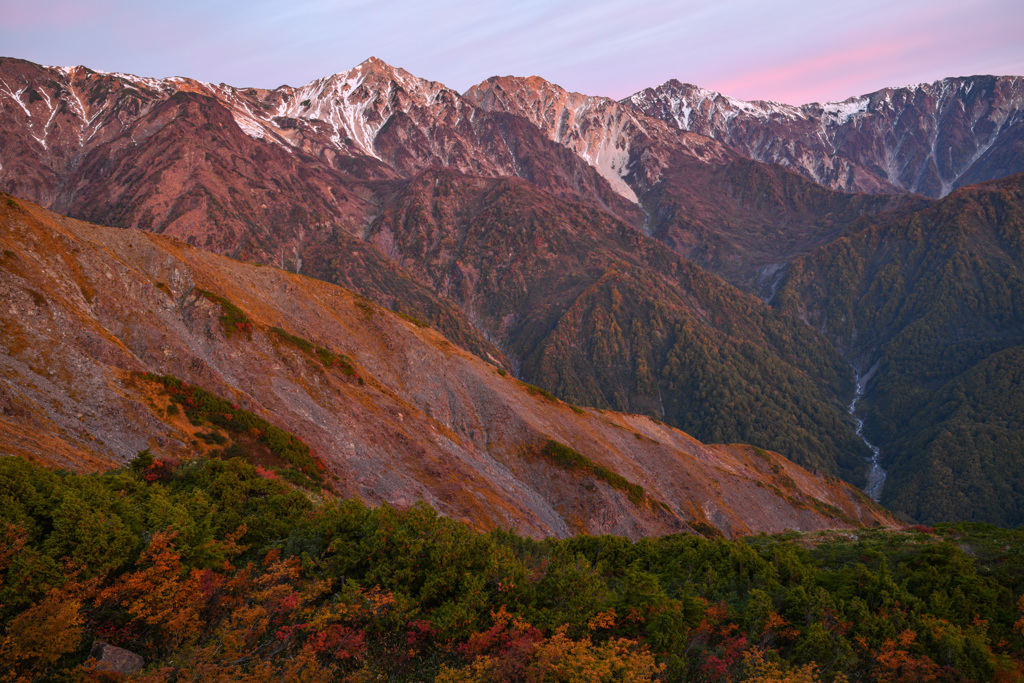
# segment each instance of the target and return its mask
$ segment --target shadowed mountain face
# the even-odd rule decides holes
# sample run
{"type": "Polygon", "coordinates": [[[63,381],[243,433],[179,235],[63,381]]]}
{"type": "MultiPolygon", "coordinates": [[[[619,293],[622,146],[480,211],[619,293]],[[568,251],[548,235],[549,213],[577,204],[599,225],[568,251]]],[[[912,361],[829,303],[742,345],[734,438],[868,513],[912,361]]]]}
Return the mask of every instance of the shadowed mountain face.
{"type": "Polygon", "coordinates": [[[673,80],[655,88],[646,89],[622,101],[639,111],[679,129],[712,137],[741,154],[757,161],[779,164],[830,188],[871,193],[905,191],[938,198],[958,187],[1024,172],[1024,79],[1018,76],[976,76],[965,78],[948,78],[932,83],[900,88],[889,88],[841,102],[795,106],[760,101],[746,102],[673,80]]]}
{"type": "MultiPolygon", "coordinates": [[[[904,472],[927,470],[897,444],[922,439],[931,424],[909,418],[923,410],[910,385],[934,389],[934,369],[915,375],[896,361],[879,363],[879,348],[913,362],[921,359],[916,318],[848,327],[864,305],[857,286],[874,293],[869,309],[903,313],[902,292],[969,311],[968,290],[946,291],[932,269],[947,262],[949,246],[924,229],[909,266],[885,261],[900,250],[899,226],[962,223],[939,218],[948,206],[908,192],[939,196],[960,185],[1014,171],[1019,163],[1019,81],[1011,78],[953,79],[818,107],[745,103],[673,82],[621,102],[571,93],[537,78],[492,78],[462,94],[375,60],[297,88],[243,89],[177,78],[160,80],[2,59],[0,63],[0,188],[77,218],[173,236],[199,248],[341,284],[401,314],[427,322],[458,346],[566,400],[603,409],[646,413],[707,441],[751,443],[778,451],[804,465],[860,483],[866,450],[845,410],[854,394],[852,364],[864,373],[875,367],[864,401],[868,433],[893,468],[885,499],[895,503],[902,489],[930,491],[935,483],[911,483],[904,472]],[[867,266],[855,278],[831,261],[852,243],[867,266]],[[886,241],[868,236],[896,230],[886,241]]],[[[970,251],[989,286],[1013,289],[999,250],[970,251]]],[[[933,343],[957,348],[973,318],[966,313],[936,331],[933,343]]],[[[954,411],[978,399],[974,375],[946,402],[954,411]]],[[[986,352],[1007,349],[1013,316],[983,341],[986,352]]],[[[987,229],[999,232],[1010,214],[996,211],[987,229]]],[[[940,518],[909,503],[899,503],[909,514],[940,518]]],[[[1004,520],[1003,512],[985,511],[983,518],[1004,520]]]]}
{"type": "Polygon", "coordinates": [[[0,198],[0,283],[6,308],[0,343],[3,347],[0,387],[0,446],[3,452],[82,471],[122,464],[147,446],[159,457],[187,458],[196,454],[245,453],[267,466],[277,451],[259,446],[272,427],[240,432],[230,427],[231,414],[244,410],[301,439],[324,474],[327,485],[339,493],[405,507],[420,499],[479,528],[503,527],[536,536],[610,532],[631,537],[712,528],[734,534],[892,522],[882,511],[839,480],[812,474],[775,454],[743,446],[705,446],[683,433],[644,417],[574,408],[517,381],[498,368],[458,349],[442,336],[334,285],[275,269],[230,260],[161,236],[94,226],[51,214],[29,203],[4,196],[0,198]],[[192,422],[171,403],[170,387],[156,376],[172,376],[224,399],[228,414],[192,422]]]}
{"type": "Polygon", "coordinates": [[[890,474],[882,501],[920,520],[966,519],[992,521],[1014,527],[1024,523],[1024,409],[1020,360],[1024,345],[1024,176],[1018,176],[956,191],[932,207],[875,223],[793,264],[776,297],[777,305],[804,317],[836,340],[869,379],[861,407],[869,440],[881,447],[890,474]]]}

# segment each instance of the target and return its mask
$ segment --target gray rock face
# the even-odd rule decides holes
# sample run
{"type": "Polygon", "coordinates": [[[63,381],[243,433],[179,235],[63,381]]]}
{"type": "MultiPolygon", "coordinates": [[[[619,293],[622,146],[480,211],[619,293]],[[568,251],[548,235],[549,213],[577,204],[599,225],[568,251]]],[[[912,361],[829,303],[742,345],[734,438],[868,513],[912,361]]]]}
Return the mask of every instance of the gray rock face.
{"type": "Polygon", "coordinates": [[[140,671],[144,665],[144,658],[128,650],[107,644],[101,641],[95,641],[91,649],[90,657],[97,660],[97,670],[127,675],[140,671]]]}

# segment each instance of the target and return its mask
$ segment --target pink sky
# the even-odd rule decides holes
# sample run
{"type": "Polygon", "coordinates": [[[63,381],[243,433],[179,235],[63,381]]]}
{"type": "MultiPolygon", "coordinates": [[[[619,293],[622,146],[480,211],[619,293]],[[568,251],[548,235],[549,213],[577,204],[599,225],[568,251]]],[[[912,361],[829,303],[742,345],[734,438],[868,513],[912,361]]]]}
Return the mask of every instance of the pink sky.
{"type": "Polygon", "coordinates": [[[538,75],[574,91],[620,98],[673,78],[744,99],[767,99],[795,104],[842,99],[879,89],[972,74],[1024,75],[1024,3],[1020,0],[867,0],[844,2],[793,0],[656,1],[650,0],[361,0],[223,1],[187,0],[146,3],[123,0],[37,0],[7,5],[0,31],[0,54],[52,65],[83,64],[92,68],[159,77],[182,75],[241,86],[298,85],[351,67],[371,55],[461,91],[492,75],[538,75]]]}

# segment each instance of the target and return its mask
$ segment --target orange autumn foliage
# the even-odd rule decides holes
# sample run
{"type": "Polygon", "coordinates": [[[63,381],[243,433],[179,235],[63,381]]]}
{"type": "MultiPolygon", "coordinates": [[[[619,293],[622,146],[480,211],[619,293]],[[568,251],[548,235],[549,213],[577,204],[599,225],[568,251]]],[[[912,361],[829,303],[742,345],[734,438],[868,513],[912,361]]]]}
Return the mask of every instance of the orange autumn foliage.
{"type": "Polygon", "coordinates": [[[938,680],[941,673],[940,667],[927,655],[915,656],[909,651],[916,641],[917,635],[914,631],[907,629],[898,634],[895,639],[885,639],[873,656],[872,674],[879,680],[896,681],[903,683],[912,683],[938,680]]]}
{"type": "Polygon", "coordinates": [[[206,604],[202,587],[205,572],[197,569],[188,570],[182,567],[180,554],[172,547],[177,532],[155,532],[137,565],[139,569],[121,576],[114,584],[102,590],[95,601],[96,606],[115,605],[122,607],[134,618],[153,628],[167,651],[172,651],[181,645],[198,639],[202,626],[201,611],[206,604]]]}

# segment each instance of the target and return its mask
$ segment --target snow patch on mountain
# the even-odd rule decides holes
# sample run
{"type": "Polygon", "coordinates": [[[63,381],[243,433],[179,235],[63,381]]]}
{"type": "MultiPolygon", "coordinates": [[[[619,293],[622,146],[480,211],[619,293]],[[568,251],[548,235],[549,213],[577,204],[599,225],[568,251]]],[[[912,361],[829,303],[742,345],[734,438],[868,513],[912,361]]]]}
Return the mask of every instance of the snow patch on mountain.
{"type": "Polygon", "coordinates": [[[624,177],[629,174],[630,155],[625,136],[620,135],[625,124],[620,121],[617,126],[618,130],[609,131],[609,135],[602,136],[594,145],[588,144],[581,156],[585,160],[599,171],[617,193],[634,203],[639,203],[638,198],[632,188],[625,182],[624,177]]]}
{"type": "Polygon", "coordinates": [[[234,120],[239,127],[244,132],[251,137],[255,139],[264,139],[265,135],[264,129],[254,117],[247,117],[242,115],[236,110],[232,112],[234,120]]]}
{"type": "Polygon", "coordinates": [[[542,130],[549,139],[567,148],[599,172],[617,194],[635,204],[640,203],[636,193],[625,179],[633,170],[635,140],[650,135],[649,122],[662,127],[660,122],[637,117],[631,110],[608,98],[590,96],[569,92],[540,78],[495,77],[468,90],[465,97],[472,103],[485,110],[506,112],[523,117],[542,130]]]}
{"type": "Polygon", "coordinates": [[[850,98],[841,102],[830,102],[823,105],[822,108],[824,115],[831,117],[833,121],[841,125],[847,123],[854,117],[867,111],[870,102],[870,98],[866,96],[850,98]]]}

